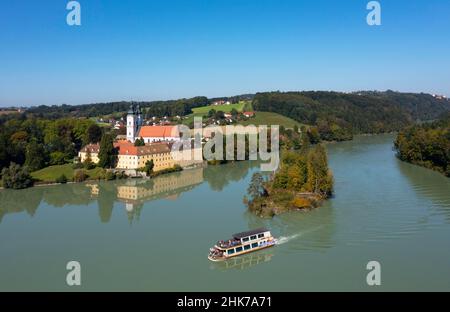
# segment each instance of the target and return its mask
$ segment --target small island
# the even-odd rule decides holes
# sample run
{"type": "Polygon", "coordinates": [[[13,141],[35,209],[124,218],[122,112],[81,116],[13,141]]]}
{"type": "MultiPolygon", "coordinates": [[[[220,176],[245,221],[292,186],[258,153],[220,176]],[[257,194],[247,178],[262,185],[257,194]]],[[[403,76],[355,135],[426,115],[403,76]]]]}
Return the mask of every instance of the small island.
{"type": "Polygon", "coordinates": [[[311,146],[304,146],[299,151],[289,150],[283,151],[281,162],[279,168],[276,172],[265,178],[261,173],[254,173],[248,189],[248,195],[244,197],[244,202],[250,211],[261,217],[269,217],[293,210],[308,210],[319,206],[323,200],[325,200],[331,196],[333,192],[333,177],[328,165],[326,150],[322,144],[311,146]]]}

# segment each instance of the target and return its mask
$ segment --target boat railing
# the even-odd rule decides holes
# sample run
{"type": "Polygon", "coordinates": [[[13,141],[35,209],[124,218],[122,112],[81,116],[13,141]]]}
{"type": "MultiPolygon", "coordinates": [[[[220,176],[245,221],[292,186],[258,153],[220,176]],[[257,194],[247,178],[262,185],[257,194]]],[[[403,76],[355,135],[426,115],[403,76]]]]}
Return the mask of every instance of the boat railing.
{"type": "Polygon", "coordinates": [[[240,240],[230,240],[226,241],[219,241],[217,242],[217,246],[223,248],[228,248],[237,246],[241,245],[241,244],[240,240]]]}

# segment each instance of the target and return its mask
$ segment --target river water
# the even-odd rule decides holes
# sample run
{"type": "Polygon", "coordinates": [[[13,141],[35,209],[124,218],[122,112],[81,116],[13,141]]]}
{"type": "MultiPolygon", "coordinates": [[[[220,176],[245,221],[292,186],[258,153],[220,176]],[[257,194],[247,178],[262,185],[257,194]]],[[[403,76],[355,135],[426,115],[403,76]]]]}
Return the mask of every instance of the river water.
{"type": "Polygon", "coordinates": [[[34,188],[18,191],[0,190],[0,291],[25,290],[79,290],[210,291],[271,291],[358,290],[369,291],[450,290],[450,179],[432,171],[398,161],[392,150],[394,135],[357,136],[354,141],[327,145],[329,159],[335,178],[335,196],[318,209],[308,212],[292,212],[268,220],[260,219],[248,213],[242,202],[252,173],[258,171],[258,166],[247,162],[190,170],[159,177],[151,181],[140,180],[75,184],[34,188]],[[268,227],[282,242],[278,246],[220,263],[212,263],[206,258],[208,250],[217,240],[229,238],[231,234],[263,226],[268,227]],[[81,286],[66,286],[66,263],[76,259],[81,265],[81,286]],[[381,286],[367,286],[367,263],[374,260],[381,264],[381,286]]]}

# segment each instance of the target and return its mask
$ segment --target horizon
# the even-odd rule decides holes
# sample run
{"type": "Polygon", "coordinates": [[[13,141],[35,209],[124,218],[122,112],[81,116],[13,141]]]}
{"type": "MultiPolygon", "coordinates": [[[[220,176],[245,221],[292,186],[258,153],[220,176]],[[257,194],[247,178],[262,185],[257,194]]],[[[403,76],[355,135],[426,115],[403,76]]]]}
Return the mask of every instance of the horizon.
{"type": "Polygon", "coordinates": [[[255,1],[209,1],[193,0],[188,3],[179,0],[165,1],[145,1],[104,3],[81,0],[81,26],[70,26],[66,24],[67,1],[50,0],[45,2],[17,2],[5,4],[0,12],[0,41],[3,47],[0,51],[0,107],[29,107],[41,105],[76,105],[125,101],[159,101],[193,97],[202,94],[210,98],[221,97],[225,94],[252,94],[266,90],[322,90],[340,92],[356,92],[362,90],[398,90],[403,93],[423,93],[450,96],[450,43],[442,38],[448,37],[450,4],[438,0],[424,1],[382,1],[382,26],[369,26],[366,22],[368,0],[333,2],[322,0],[313,3],[288,0],[281,2],[273,0],[255,1]]]}
{"type": "Polygon", "coordinates": [[[93,105],[97,105],[112,103],[119,103],[123,102],[128,103],[146,103],[172,101],[195,98],[196,97],[205,97],[209,100],[213,99],[228,98],[247,95],[255,95],[258,93],[264,93],[279,92],[283,93],[294,92],[332,92],[337,93],[352,94],[360,92],[375,92],[382,93],[390,91],[392,92],[404,94],[424,94],[434,96],[442,96],[446,99],[450,101],[450,98],[445,94],[435,94],[427,92],[419,91],[403,91],[388,89],[384,90],[358,90],[348,91],[326,90],[280,90],[262,91],[258,91],[254,93],[246,93],[230,95],[222,96],[216,96],[196,95],[188,97],[171,98],[163,99],[139,100],[135,99],[125,100],[115,100],[104,102],[95,102],[79,103],[69,104],[65,103],[48,105],[50,104],[40,104],[25,106],[1,106],[0,104],[0,109],[17,108],[31,108],[40,106],[44,106],[51,107],[55,106],[59,107],[64,105],[73,106],[93,105]]]}

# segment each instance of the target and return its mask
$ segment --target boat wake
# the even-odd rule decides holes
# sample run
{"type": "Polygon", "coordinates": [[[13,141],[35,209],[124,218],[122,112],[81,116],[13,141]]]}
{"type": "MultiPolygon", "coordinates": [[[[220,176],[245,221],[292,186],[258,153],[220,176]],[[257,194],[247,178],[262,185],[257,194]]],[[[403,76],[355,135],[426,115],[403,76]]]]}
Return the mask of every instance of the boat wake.
{"type": "Polygon", "coordinates": [[[290,241],[298,238],[310,232],[313,232],[323,227],[321,226],[319,226],[309,231],[305,231],[288,236],[280,236],[277,240],[277,245],[281,245],[286,243],[290,241]]]}
{"type": "Polygon", "coordinates": [[[277,239],[277,245],[281,245],[286,243],[301,236],[301,233],[297,233],[299,234],[296,234],[288,236],[282,236],[277,239]]]}

